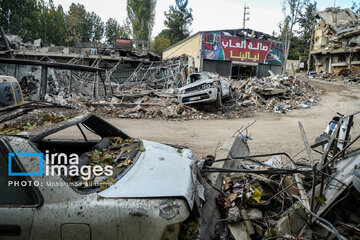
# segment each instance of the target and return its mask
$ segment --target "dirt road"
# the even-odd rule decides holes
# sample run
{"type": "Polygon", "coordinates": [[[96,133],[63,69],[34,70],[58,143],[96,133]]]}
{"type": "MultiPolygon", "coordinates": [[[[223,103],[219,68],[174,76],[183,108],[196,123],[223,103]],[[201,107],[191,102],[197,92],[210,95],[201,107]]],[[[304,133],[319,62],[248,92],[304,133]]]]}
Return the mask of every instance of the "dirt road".
{"type": "MultiPolygon", "coordinates": [[[[310,144],[312,144],[317,136],[322,133],[328,123],[337,112],[348,114],[360,110],[360,88],[331,83],[319,82],[312,82],[312,84],[325,91],[319,104],[308,109],[298,110],[285,114],[269,113],[257,113],[254,117],[248,118],[229,120],[202,120],[180,121],[143,120],[121,119],[107,119],[113,124],[121,129],[132,137],[155,141],[177,144],[187,146],[192,149],[198,159],[208,154],[213,154],[219,142],[233,135],[236,130],[256,120],[256,123],[249,129],[249,133],[253,140],[248,142],[252,153],[253,154],[284,151],[293,155],[305,147],[304,146],[298,124],[300,120],[304,126],[310,144]]],[[[355,118],[355,128],[354,132],[360,132],[356,127],[360,125],[360,118],[355,118]]]]}

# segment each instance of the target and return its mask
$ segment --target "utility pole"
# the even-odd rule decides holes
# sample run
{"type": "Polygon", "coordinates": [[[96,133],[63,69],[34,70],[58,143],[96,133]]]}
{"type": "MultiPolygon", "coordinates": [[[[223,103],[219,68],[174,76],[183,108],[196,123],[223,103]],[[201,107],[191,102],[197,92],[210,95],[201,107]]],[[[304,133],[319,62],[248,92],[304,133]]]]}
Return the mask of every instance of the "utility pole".
{"type": "Polygon", "coordinates": [[[248,10],[250,9],[248,5],[247,7],[245,2],[244,10],[243,23],[243,27],[245,30],[245,25],[246,21],[248,21],[251,19],[246,17],[248,16],[246,15],[250,15],[250,12],[248,10]]]}

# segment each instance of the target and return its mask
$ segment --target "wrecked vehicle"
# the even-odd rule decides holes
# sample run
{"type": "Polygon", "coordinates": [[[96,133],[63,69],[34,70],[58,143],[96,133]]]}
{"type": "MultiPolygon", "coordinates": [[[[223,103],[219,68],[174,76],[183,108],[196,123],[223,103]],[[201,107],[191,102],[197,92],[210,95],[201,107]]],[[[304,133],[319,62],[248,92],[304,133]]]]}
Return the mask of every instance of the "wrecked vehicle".
{"type": "Polygon", "coordinates": [[[16,78],[9,76],[0,76],[0,108],[10,106],[14,106],[23,104],[24,102],[22,93],[21,88],[16,78]]]}
{"type": "MultiPolygon", "coordinates": [[[[298,122],[304,143],[303,156],[290,157],[287,153],[278,152],[265,154],[251,155],[249,150],[245,149],[237,152],[243,154],[233,154],[231,148],[228,156],[222,156],[204,165],[203,170],[210,181],[215,173],[222,181],[212,181],[212,187],[217,190],[216,205],[217,218],[214,235],[216,239],[233,239],[237,240],[250,239],[359,239],[360,233],[360,210],[359,206],[360,198],[359,183],[360,149],[358,143],[359,135],[352,139],[350,133],[356,113],[346,115],[340,115],[337,119],[335,126],[331,126],[332,132],[323,149],[315,149],[321,146],[319,142],[310,147],[302,124],[298,122]],[[347,133],[345,137],[340,136],[343,132],[347,133]],[[340,149],[335,141],[342,144],[340,149]],[[312,154],[319,153],[319,158],[312,154]],[[344,126],[348,128],[344,132],[344,126]]],[[[242,135],[239,130],[240,134],[238,138],[249,139],[247,134],[242,135]]]]}
{"type": "Polygon", "coordinates": [[[42,103],[28,103],[8,110],[0,110],[0,217],[0,239],[167,239],[182,239],[188,228],[184,227],[201,203],[196,190],[202,187],[197,178],[195,162],[189,149],[178,146],[174,146],[132,138],[107,122],[94,115],[58,105],[42,103]]]}
{"type": "Polygon", "coordinates": [[[228,97],[232,97],[232,89],[230,83],[217,75],[213,73],[205,72],[195,73],[189,75],[187,79],[187,84],[183,87],[179,88],[179,94],[178,99],[179,103],[184,104],[189,104],[209,102],[215,102],[218,107],[222,105],[222,99],[228,97]]]}

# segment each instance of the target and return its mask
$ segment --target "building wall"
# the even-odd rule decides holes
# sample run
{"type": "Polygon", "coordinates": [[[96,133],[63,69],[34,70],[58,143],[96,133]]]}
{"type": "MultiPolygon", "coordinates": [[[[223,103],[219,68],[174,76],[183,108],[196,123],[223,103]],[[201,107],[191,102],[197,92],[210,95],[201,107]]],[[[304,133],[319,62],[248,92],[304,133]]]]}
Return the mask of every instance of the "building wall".
{"type": "Polygon", "coordinates": [[[174,46],[167,49],[163,52],[163,59],[168,59],[180,56],[184,54],[188,55],[193,57],[195,62],[194,67],[200,70],[201,60],[201,33],[197,33],[199,34],[196,34],[190,38],[185,40],[185,41],[175,45],[174,46]]]}
{"type": "Polygon", "coordinates": [[[295,72],[298,68],[299,70],[300,60],[287,60],[286,65],[286,70],[288,73],[292,73],[292,64],[294,67],[295,72]]]}
{"type": "Polygon", "coordinates": [[[328,43],[328,39],[324,34],[323,30],[317,26],[316,28],[315,26],[314,39],[314,43],[312,51],[313,50],[318,50],[324,48],[328,43]]]}

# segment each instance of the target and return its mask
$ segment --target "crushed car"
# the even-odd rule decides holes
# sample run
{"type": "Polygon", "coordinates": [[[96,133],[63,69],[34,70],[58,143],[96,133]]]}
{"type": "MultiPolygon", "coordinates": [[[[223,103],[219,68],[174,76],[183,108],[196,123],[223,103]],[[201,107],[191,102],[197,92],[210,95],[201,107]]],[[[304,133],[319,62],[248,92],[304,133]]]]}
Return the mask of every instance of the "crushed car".
{"type": "Polygon", "coordinates": [[[165,144],[132,138],[123,132],[97,116],[67,107],[45,103],[26,103],[23,105],[0,110],[0,233],[1,239],[139,239],[187,239],[188,234],[196,234],[196,216],[202,201],[202,184],[197,172],[197,165],[190,150],[184,147],[165,144]]]}
{"type": "MultiPolygon", "coordinates": [[[[337,239],[359,239],[360,233],[360,210],[359,206],[360,198],[360,175],[359,171],[360,161],[359,135],[352,137],[352,129],[355,128],[354,119],[360,112],[345,115],[341,114],[331,121],[325,132],[327,136],[322,139],[316,139],[314,144],[310,146],[303,126],[299,121],[304,148],[298,154],[293,157],[283,152],[250,155],[249,149],[237,147],[237,152],[242,154],[233,154],[231,147],[229,154],[216,159],[212,159],[203,165],[202,171],[208,179],[213,179],[212,175],[217,174],[223,181],[213,182],[213,187],[217,189],[217,193],[213,197],[216,201],[216,206],[213,207],[212,214],[215,227],[215,231],[211,237],[206,239],[337,239]]],[[[240,139],[249,139],[248,134],[243,134],[238,130],[240,139]]]]}
{"type": "Polygon", "coordinates": [[[187,104],[204,103],[215,102],[218,107],[222,106],[222,99],[228,97],[232,97],[232,89],[230,83],[223,78],[213,73],[207,72],[203,72],[199,73],[194,73],[189,75],[186,82],[186,85],[180,88],[179,89],[178,101],[182,104],[187,104]]]}
{"type": "Polygon", "coordinates": [[[0,76],[0,106],[1,108],[9,106],[13,106],[20,105],[24,103],[23,96],[20,85],[16,79],[16,78],[9,76],[0,76]]]}

